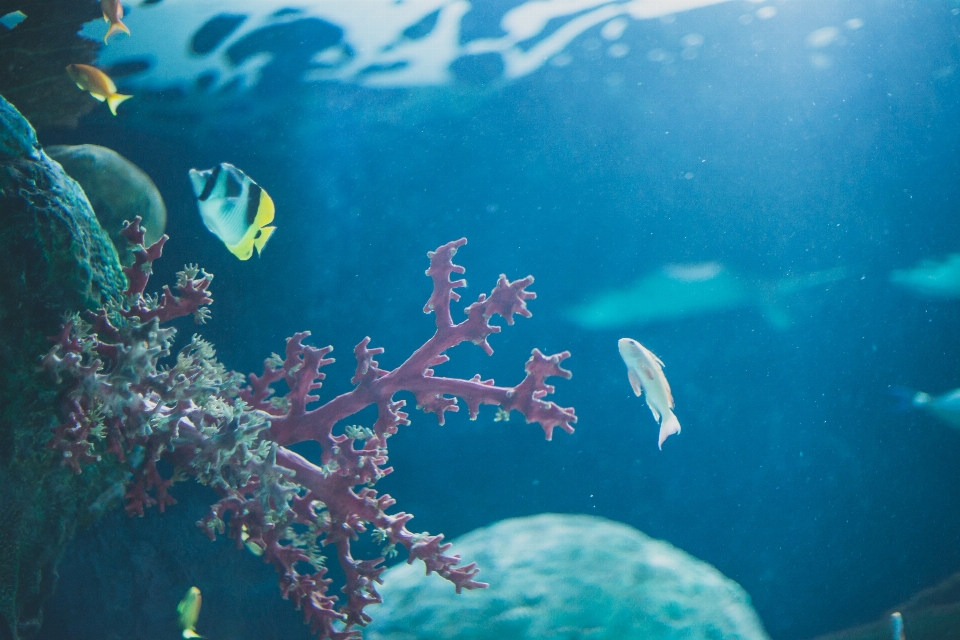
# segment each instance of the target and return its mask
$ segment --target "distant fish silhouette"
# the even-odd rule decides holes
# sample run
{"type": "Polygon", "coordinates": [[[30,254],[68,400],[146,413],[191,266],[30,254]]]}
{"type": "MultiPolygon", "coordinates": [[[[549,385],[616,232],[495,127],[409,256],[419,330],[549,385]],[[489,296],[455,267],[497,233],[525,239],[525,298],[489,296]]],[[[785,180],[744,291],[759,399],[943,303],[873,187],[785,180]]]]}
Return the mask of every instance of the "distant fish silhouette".
{"type": "Polygon", "coordinates": [[[960,429],[960,388],[936,397],[924,392],[918,392],[901,386],[890,386],[890,392],[902,399],[904,408],[912,407],[925,411],[953,428],[960,429]]]}
{"type": "Polygon", "coordinates": [[[14,28],[20,24],[24,20],[28,17],[26,14],[19,10],[15,10],[0,17],[0,25],[9,30],[14,28]]]}
{"type": "Polygon", "coordinates": [[[782,298],[797,291],[832,282],[845,276],[843,267],[768,283],[735,274],[716,261],[696,264],[671,264],[646,275],[628,287],[600,293],[583,304],[568,310],[566,317],[579,326],[592,331],[642,325],[659,321],[666,321],[748,306],[757,306],[774,327],[785,330],[791,323],[790,317],[779,304],[782,298]]]}
{"type": "Polygon", "coordinates": [[[923,297],[947,299],[960,298],[960,253],[953,253],[941,262],[927,260],[910,269],[893,271],[890,276],[891,282],[923,297]]]}

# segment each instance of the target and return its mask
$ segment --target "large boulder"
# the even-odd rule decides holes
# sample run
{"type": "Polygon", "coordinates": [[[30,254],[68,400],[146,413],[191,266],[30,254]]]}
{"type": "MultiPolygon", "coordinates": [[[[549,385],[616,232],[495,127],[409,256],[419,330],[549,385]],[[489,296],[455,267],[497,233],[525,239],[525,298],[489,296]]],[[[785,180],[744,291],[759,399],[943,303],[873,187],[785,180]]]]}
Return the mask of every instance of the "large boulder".
{"type": "Polygon", "coordinates": [[[392,567],[385,575],[381,591],[385,604],[372,610],[373,622],[366,637],[371,640],[508,640],[566,638],[589,638],[593,640],[765,640],[769,639],[745,591],[716,569],[663,541],[655,540],[626,525],[591,516],[546,514],[523,518],[508,519],[470,533],[454,542],[454,551],[483,568],[480,577],[491,585],[486,589],[455,594],[451,586],[435,576],[424,576],[422,568],[411,564],[392,567]]]}
{"type": "Polygon", "coordinates": [[[129,243],[121,234],[125,222],[141,216],[141,226],[145,231],[145,246],[153,245],[163,234],[166,226],[167,212],[161,194],[149,176],[133,163],[112,149],[92,144],[52,146],[44,148],[45,153],[60,164],[69,176],[80,184],[102,228],[106,230],[125,264],[133,264],[133,258],[129,243]]]}
{"type": "Polygon", "coordinates": [[[87,509],[99,495],[122,478],[118,466],[109,461],[88,467],[79,477],[60,465],[60,457],[46,447],[60,407],[58,389],[49,375],[40,368],[41,357],[50,349],[49,337],[57,333],[65,313],[97,308],[105,297],[120,297],[126,285],[114,246],[99,225],[80,186],[40,149],[33,128],[10,103],[0,96],[0,241],[0,442],[0,640],[33,637],[40,628],[42,605],[54,590],[57,562],[77,527],[96,516],[87,509]]]}

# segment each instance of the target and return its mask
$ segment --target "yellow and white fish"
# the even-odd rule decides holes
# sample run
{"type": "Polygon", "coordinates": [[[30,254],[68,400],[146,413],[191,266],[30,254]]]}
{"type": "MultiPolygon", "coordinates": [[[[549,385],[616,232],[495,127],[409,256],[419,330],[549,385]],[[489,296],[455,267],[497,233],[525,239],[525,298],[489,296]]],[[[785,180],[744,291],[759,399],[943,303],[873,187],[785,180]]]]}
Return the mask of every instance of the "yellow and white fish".
{"type": "Polygon", "coordinates": [[[201,591],[195,586],[190,588],[177,607],[177,611],[179,623],[182,630],[182,637],[187,640],[193,638],[203,638],[195,630],[196,623],[199,616],[202,600],[201,591]]]}
{"type": "Polygon", "coordinates": [[[654,417],[660,424],[658,445],[662,450],[662,445],[668,436],[681,432],[681,425],[673,412],[674,402],[668,382],[662,370],[663,363],[658,357],[634,339],[623,338],[618,341],[619,351],[627,367],[631,387],[638,397],[646,390],[646,401],[654,417]]]}
{"type": "Polygon", "coordinates": [[[100,0],[100,5],[104,20],[110,25],[104,39],[105,45],[111,36],[119,32],[123,32],[130,36],[129,28],[121,21],[124,15],[123,7],[120,0],[100,0]]]}
{"type": "Polygon", "coordinates": [[[112,79],[102,71],[92,66],[81,64],[71,64],[66,67],[67,73],[80,89],[88,92],[99,101],[107,103],[112,114],[116,116],[116,107],[133,95],[125,95],[117,93],[117,89],[112,79]]]}
{"type": "Polygon", "coordinates": [[[234,255],[241,260],[248,260],[256,248],[258,255],[275,230],[275,226],[268,226],[274,220],[275,210],[274,204],[268,193],[239,169],[228,163],[222,163],[209,170],[190,169],[189,175],[197,200],[201,217],[206,227],[221,240],[234,255]]]}

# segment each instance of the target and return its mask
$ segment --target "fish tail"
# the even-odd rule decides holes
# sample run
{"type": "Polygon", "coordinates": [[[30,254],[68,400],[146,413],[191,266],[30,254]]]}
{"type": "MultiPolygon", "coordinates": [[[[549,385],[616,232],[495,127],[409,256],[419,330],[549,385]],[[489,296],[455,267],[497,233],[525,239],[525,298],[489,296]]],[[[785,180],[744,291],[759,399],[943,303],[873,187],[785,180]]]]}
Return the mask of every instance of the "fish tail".
{"type": "Polygon", "coordinates": [[[263,248],[276,229],[274,226],[261,227],[261,233],[254,241],[254,245],[257,251],[258,255],[261,253],[263,248]]]}
{"type": "Polygon", "coordinates": [[[927,403],[930,398],[929,394],[918,392],[905,386],[897,385],[889,385],[889,391],[898,401],[897,409],[901,411],[907,411],[916,407],[927,403]]]}
{"type": "Polygon", "coordinates": [[[671,435],[681,433],[681,428],[680,424],[674,413],[669,409],[665,409],[663,413],[663,418],[661,422],[660,428],[658,445],[661,450],[663,442],[671,435]]]}
{"type": "Polygon", "coordinates": [[[117,115],[116,109],[118,105],[119,105],[126,100],[133,97],[132,95],[116,94],[108,96],[106,100],[112,114],[115,116],[117,115]]]}
{"type": "MultiPolygon", "coordinates": [[[[104,38],[104,43],[106,44],[109,38],[119,32],[122,32],[130,36],[130,29],[121,21],[119,20],[115,22],[111,22],[110,26],[104,38]]],[[[105,14],[104,19],[109,22],[109,19],[105,14]]]]}

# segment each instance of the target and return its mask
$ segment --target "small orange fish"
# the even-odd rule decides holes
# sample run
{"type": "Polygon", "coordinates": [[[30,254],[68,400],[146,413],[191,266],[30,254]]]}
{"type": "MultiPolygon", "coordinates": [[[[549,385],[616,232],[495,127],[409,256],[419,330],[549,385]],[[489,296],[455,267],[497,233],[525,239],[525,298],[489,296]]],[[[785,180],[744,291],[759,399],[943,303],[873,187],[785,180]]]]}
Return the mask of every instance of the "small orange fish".
{"type": "Polygon", "coordinates": [[[102,102],[106,101],[112,114],[116,116],[116,109],[119,104],[134,96],[119,94],[113,81],[102,71],[92,66],[81,64],[70,64],[66,68],[68,74],[80,89],[88,92],[96,99],[102,102]]]}
{"type": "Polygon", "coordinates": [[[124,13],[123,7],[119,0],[100,0],[100,4],[104,20],[110,24],[110,26],[104,38],[105,45],[109,38],[116,33],[121,32],[131,35],[129,29],[122,21],[124,13]]]}

